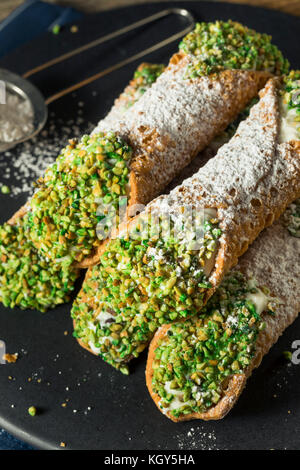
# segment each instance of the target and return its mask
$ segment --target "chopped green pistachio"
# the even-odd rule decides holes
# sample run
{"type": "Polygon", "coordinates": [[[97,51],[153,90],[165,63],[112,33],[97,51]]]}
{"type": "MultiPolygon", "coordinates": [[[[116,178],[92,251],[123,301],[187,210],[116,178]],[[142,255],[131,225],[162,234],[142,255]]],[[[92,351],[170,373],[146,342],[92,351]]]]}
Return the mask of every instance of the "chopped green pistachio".
{"type": "Polygon", "coordinates": [[[28,413],[29,415],[34,417],[37,413],[37,411],[36,407],[32,406],[28,408],[28,413]]]}
{"type": "Polygon", "coordinates": [[[247,294],[257,292],[257,288],[253,286],[253,282],[249,283],[241,273],[235,272],[228,275],[214,295],[203,309],[201,315],[195,316],[183,322],[173,323],[166,335],[159,340],[153,365],[153,379],[152,383],[153,391],[161,397],[160,407],[178,417],[185,413],[197,412],[204,412],[218,403],[224,394],[224,390],[231,376],[245,371],[254,356],[256,343],[263,321],[257,312],[254,304],[247,299],[247,294]]]}
{"type": "Polygon", "coordinates": [[[59,34],[61,27],[61,26],[57,24],[55,25],[54,25],[52,29],[52,33],[56,35],[59,34]]]}
{"type": "Polygon", "coordinates": [[[291,361],[292,359],[292,353],[289,351],[283,351],[283,356],[284,356],[286,360],[291,361]]]}
{"type": "Polygon", "coordinates": [[[143,64],[143,66],[138,68],[135,72],[134,77],[134,79],[137,79],[138,85],[141,87],[145,86],[146,87],[153,84],[165,69],[165,66],[162,64],[143,64]]]}
{"type": "Polygon", "coordinates": [[[174,226],[171,221],[171,229],[168,235],[158,236],[156,232],[162,233],[166,227],[167,222],[161,219],[159,224],[156,217],[150,219],[150,228],[146,235],[141,228],[146,217],[142,213],[135,228],[134,235],[127,239],[119,238],[112,240],[107,244],[105,253],[101,257],[100,263],[92,269],[90,278],[85,283],[73,306],[72,315],[75,321],[75,336],[95,351],[108,363],[121,370],[124,363],[139,355],[149,342],[158,328],[165,323],[195,315],[203,305],[204,294],[211,286],[206,276],[204,268],[208,254],[212,254],[211,241],[215,239],[214,252],[218,246],[217,242],[221,234],[218,230],[218,220],[214,218],[202,221],[200,250],[194,248],[191,235],[196,235],[187,222],[181,229],[180,236],[184,235],[189,242],[175,236],[173,230],[174,226]]]}
{"type": "Polygon", "coordinates": [[[10,193],[10,189],[7,185],[3,185],[1,188],[1,192],[4,194],[8,194],[10,193]]]}
{"type": "Polygon", "coordinates": [[[279,75],[287,72],[289,66],[288,62],[276,46],[271,43],[271,37],[265,34],[261,34],[244,26],[239,23],[229,20],[228,22],[218,21],[214,23],[197,23],[195,29],[184,38],[178,47],[191,57],[191,64],[189,64],[187,71],[187,78],[193,78],[218,72],[225,69],[260,70],[264,70],[279,75]]]}
{"type": "Polygon", "coordinates": [[[300,70],[292,70],[288,75],[284,76],[283,80],[284,84],[282,94],[285,98],[289,109],[295,108],[300,114],[300,95],[299,91],[300,85],[299,83],[300,79],[300,70]]]}
{"type": "Polygon", "coordinates": [[[283,86],[281,92],[281,99],[280,103],[281,113],[281,141],[294,140],[300,140],[300,70],[292,70],[283,80],[283,86]]]}

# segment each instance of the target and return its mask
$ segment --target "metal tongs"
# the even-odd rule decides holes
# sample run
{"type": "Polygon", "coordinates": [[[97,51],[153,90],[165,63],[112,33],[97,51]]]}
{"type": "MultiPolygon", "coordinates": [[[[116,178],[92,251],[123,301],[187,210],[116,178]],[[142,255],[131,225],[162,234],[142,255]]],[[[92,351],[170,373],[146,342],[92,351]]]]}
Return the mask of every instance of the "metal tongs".
{"type": "Polygon", "coordinates": [[[0,142],[0,151],[5,151],[14,146],[31,138],[39,133],[46,123],[48,114],[47,105],[60,98],[82,87],[139,59],[151,53],[160,49],[185,35],[193,29],[195,22],[193,15],[187,9],[171,8],[159,12],[152,15],[104,36],[78,48],[42,64],[28,71],[21,76],[4,69],[0,69],[0,81],[5,84],[5,89],[10,91],[25,100],[29,100],[32,107],[34,116],[33,131],[16,141],[10,142],[0,142]],[[187,20],[187,25],[184,29],[160,42],[125,59],[73,85],[58,92],[46,99],[43,96],[36,86],[26,79],[37,73],[74,56],[143,26],[168,16],[175,15],[183,17],[187,20]]]}

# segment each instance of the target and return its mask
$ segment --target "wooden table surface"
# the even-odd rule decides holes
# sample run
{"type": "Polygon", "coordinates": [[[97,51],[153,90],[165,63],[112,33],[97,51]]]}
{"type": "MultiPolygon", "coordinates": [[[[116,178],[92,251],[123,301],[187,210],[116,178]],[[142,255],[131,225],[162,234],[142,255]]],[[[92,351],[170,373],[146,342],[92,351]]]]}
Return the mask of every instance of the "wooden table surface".
{"type": "MultiPolygon", "coordinates": [[[[48,0],[49,3],[56,3],[62,5],[72,6],[86,12],[94,12],[117,7],[136,4],[149,3],[147,0],[48,0]]],[[[234,3],[242,3],[276,9],[300,16],[300,0],[228,0],[234,3]]],[[[0,0],[0,21],[18,6],[23,3],[23,0],[0,0]]],[[[154,1],[161,1],[159,0],[151,0],[154,1]]]]}

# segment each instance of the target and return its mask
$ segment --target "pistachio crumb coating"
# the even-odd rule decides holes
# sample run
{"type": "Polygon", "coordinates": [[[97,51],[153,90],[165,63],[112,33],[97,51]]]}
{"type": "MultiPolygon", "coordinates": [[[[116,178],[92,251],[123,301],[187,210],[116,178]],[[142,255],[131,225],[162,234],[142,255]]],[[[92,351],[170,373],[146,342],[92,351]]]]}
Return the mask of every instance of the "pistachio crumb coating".
{"type": "MultiPolygon", "coordinates": [[[[134,228],[135,232],[128,238],[119,237],[109,242],[99,264],[93,268],[73,306],[72,313],[75,329],[74,336],[106,361],[124,373],[129,373],[125,363],[139,355],[149,342],[160,325],[182,318],[186,318],[197,313],[203,305],[204,292],[210,288],[206,267],[214,258],[221,232],[218,226],[218,219],[213,218],[208,211],[202,220],[201,233],[196,234],[188,223],[179,227],[180,233],[174,236],[176,225],[171,220],[171,229],[168,233],[170,221],[161,218],[159,224],[156,218],[151,216],[147,233],[140,227],[146,219],[145,215],[140,216],[138,224],[134,228]],[[194,246],[195,236],[200,249],[194,246]]],[[[200,227],[199,223],[194,225],[200,227]]]]}
{"type": "MultiPolygon", "coordinates": [[[[152,386],[154,392],[160,396],[159,405],[165,413],[169,412],[175,417],[195,412],[200,413],[204,412],[219,402],[223,395],[230,378],[234,375],[243,373],[250,363],[255,353],[256,340],[260,331],[265,328],[262,312],[258,311],[253,300],[259,292],[266,300],[267,308],[274,308],[268,300],[269,293],[265,288],[258,289],[253,281],[248,281],[240,272],[232,272],[226,276],[223,282],[214,295],[203,309],[200,316],[195,316],[183,322],[177,322],[171,325],[166,334],[160,338],[154,353],[152,386]]],[[[274,313],[270,310],[264,310],[264,315],[274,313]]]]}
{"type": "Polygon", "coordinates": [[[30,202],[30,209],[26,217],[26,229],[29,237],[42,254],[47,255],[53,262],[66,258],[79,262],[93,251],[109,233],[114,223],[118,224],[118,208],[121,196],[126,196],[128,189],[128,168],[132,152],[129,146],[119,137],[112,133],[99,133],[91,136],[87,135],[83,136],[80,142],[73,140],[61,153],[56,161],[37,182],[37,189],[30,202]],[[97,224],[105,219],[105,233],[101,236],[97,231],[97,224]]]}
{"type": "Polygon", "coordinates": [[[70,301],[70,294],[73,290],[75,281],[78,276],[78,270],[70,267],[70,262],[66,261],[58,264],[49,263],[48,259],[40,255],[32,243],[27,238],[24,228],[23,219],[16,225],[3,224],[0,228],[0,254],[1,258],[0,269],[0,301],[7,307],[13,308],[17,306],[23,309],[35,309],[44,312],[48,309],[60,304],[70,301]]]}
{"type": "Polygon", "coordinates": [[[192,57],[192,62],[188,65],[186,74],[187,78],[195,78],[219,72],[226,69],[240,69],[245,70],[268,71],[273,74],[280,75],[288,72],[289,64],[277,47],[271,43],[271,36],[259,33],[254,30],[248,28],[239,23],[229,20],[228,22],[218,21],[211,23],[197,23],[195,29],[184,38],[179,46],[181,50],[192,57]]]}
{"type": "MultiPolygon", "coordinates": [[[[6,224],[0,227],[1,235],[0,247],[1,251],[0,280],[1,289],[0,294],[0,300],[7,307],[13,308],[17,306],[23,309],[36,309],[43,312],[58,305],[70,301],[70,294],[74,288],[74,284],[79,272],[71,266],[71,258],[63,259],[55,265],[45,256],[43,257],[28,237],[28,227],[24,230],[24,225],[28,224],[27,220],[19,219],[17,224],[13,226],[6,224]]],[[[164,65],[156,64],[141,64],[135,72],[127,98],[131,100],[131,104],[139,99],[142,95],[152,84],[164,69],[164,65]]],[[[123,108],[119,106],[118,113],[122,112],[123,108]]],[[[96,219],[101,221],[101,215],[96,219]]]]}
{"type": "Polygon", "coordinates": [[[142,63],[137,69],[134,74],[133,80],[131,81],[129,86],[125,90],[125,92],[121,95],[121,99],[125,101],[124,110],[126,110],[131,107],[134,103],[138,101],[141,96],[146,92],[163,72],[165,69],[165,65],[161,64],[142,63]]]}

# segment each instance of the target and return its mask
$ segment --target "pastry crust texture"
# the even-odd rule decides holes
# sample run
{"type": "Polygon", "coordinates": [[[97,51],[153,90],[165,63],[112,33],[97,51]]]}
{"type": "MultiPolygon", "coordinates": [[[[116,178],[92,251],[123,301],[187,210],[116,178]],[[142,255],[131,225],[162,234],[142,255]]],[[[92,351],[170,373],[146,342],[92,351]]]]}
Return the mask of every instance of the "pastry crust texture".
{"type": "MultiPolygon", "coordinates": [[[[227,272],[236,265],[238,259],[248,248],[262,230],[272,224],[284,211],[291,202],[300,196],[300,142],[293,142],[278,144],[279,124],[278,94],[279,80],[275,78],[269,80],[261,95],[261,99],[251,110],[249,118],[240,124],[234,137],[218,151],[217,156],[213,158],[192,177],[166,195],[158,197],[147,206],[146,211],[160,214],[164,213],[173,215],[176,220],[182,206],[204,208],[216,208],[222,231],[219,248],[216,257],[215,266],[209,279],[213,287],[206,291],[205,302],[211,297],[227,272]]],[[[112,237],[126,236],[138,220],[138,216],[122,224],[112,237]]],[[[97,256],[99,260],[110,240],[106,240],[99,248],[97,256]]],[[[82,288],[80,294],[83,302],[92,302],[85,295],[82,288]]],[[[88,281],[92,271],[88,270],[84,283],[88,281]]]]}
{"type": "MultiPolygon", "coordinates": [[[[270,76],[269,72],[260,71],[226,70],[220,73],[193,79],[185,79],[186,69],[191,60],[190,56],[181,52],[172,57],[168,67],[146,93],[126,112],[120,117],[117,111],[119,106],[123,106],[124,96],[117,100],[112,110],[105,119],[101,120],[92,133],[111,131],[122,136],[133,149],[133,156],[130,164],[129,187],[129,197],[127,211],[127,219],[134,207],[146,204],[159,195],[172,180],[185,167],[218,135],[223,131],[258,93],[270,76]]],[[[102,251],[102,244],[91,254],[75,266],[79,268],[87,268],[96,264],[102,251]]],[[[12,224],[27,211],[23,208],[9,220],[12,224]]]]}
{"type": "MultiPolygon", "coordinates": [[[[217,420],[223,418],[233,407],[242,392],[248,378],[260,364],[263,357],[277,341],[287,327],[297,318],[300,307],[300,239],[290,235],[281,218],[273,226],[266,229],[243,256],[235,268],[249,278],[255,278],[258,286],[265,286],[270,289],[271,294],[278,302],[274,316],[268,315],[263,316],[267,328],[260,333],[257,340],[255,356],[244,374],[233,375],[230,380],[222,398],[217,405],[202,413],[192,413],[176,418],[167,411],[166,416],[175,422],[194,419],[211,420],[217,420]]],[[[161,412],[159,405],[160,397],[152,390],[152,383],[153,371],[152,367],[158,342],[166,333],[171,325],[164,325],[157,332],[150,345],[146,369],[146,382],[150,395],[161,412]]]]}
{"type": "MultiPolygon", "coordinates": [[[[175,217],[179,215],[182,207],[209,208],[217,209],[222,235],[214,269],[209,279],[213,286],[208,292],[208,298],[220,283],[225,273],[235,265],[240,257],[263,229],[274,222],[291,202],[300,196],[300,142],[277,143],[279,128],[279,116],[277,90],[280,82],[275,78],[269,80],[261,95],[259,103],[253,107],[248,118],[240,124],[233,138],[220,148],[216,156],[210,160],[193,176],[186,180],[167,195],[159,196],[147,206],[146,211],[171,214],[175,217]]],[[[121,236],[128,233],[138,220],[138,215],[122,224],[112,235],[112,237],[121,236]]],[[[104,253],[108,239],[98,248],[98,258],[104,253]]]]}
{"type": "MultiPolygon", "coordinates": [[[[233,71],[227,70],[219,74],[218,79],[214,76],[200,78],[196,80],[177,79],[180,71],[182,75],[185,69],[179,61],[179,65],[171,66],[159,77],[157,81],[126,115],[126,122],[114,123],[114,127],[127,139],[134,150],[134,156],[131,164],[130,181],[130,194],[127,215],[134,206],[145,205],[161,192],[181,170],[219,134],[223,131],[234,118],[258,92],[268,75],[264,72],[233,71]]],[[[78,267],[87,267],[96,264],[105,246],[105,241],[91,257],[85,259],[78,267]]],[[[99,126],[98,130],[109,130],[111,125],[108,118],[108,124],[105,119],[99,126]]]]}
{"type": "Polygon", "coordinates": [[[160,193],[173,178],[201,151],[210,143],[212,139],[223,131],[227,126],[245,107],[264,85],[270,75],[264,72],[233,70],[226,70],[216,75],[212,75],[191,80],[184,78],[190,59],[186,54],[177,53],[178,61],[174,65],[174,58],[170,59],[170,64],[166,70],[152,86],[120,120],[115,119],[116,113],[112,111],[107,117],[99,123],[94,132],[113,130],[127,139],[134,150],[134,155],[131,163],[130,186],[130,197],[129,204],[146,204],[160,193]]]}

